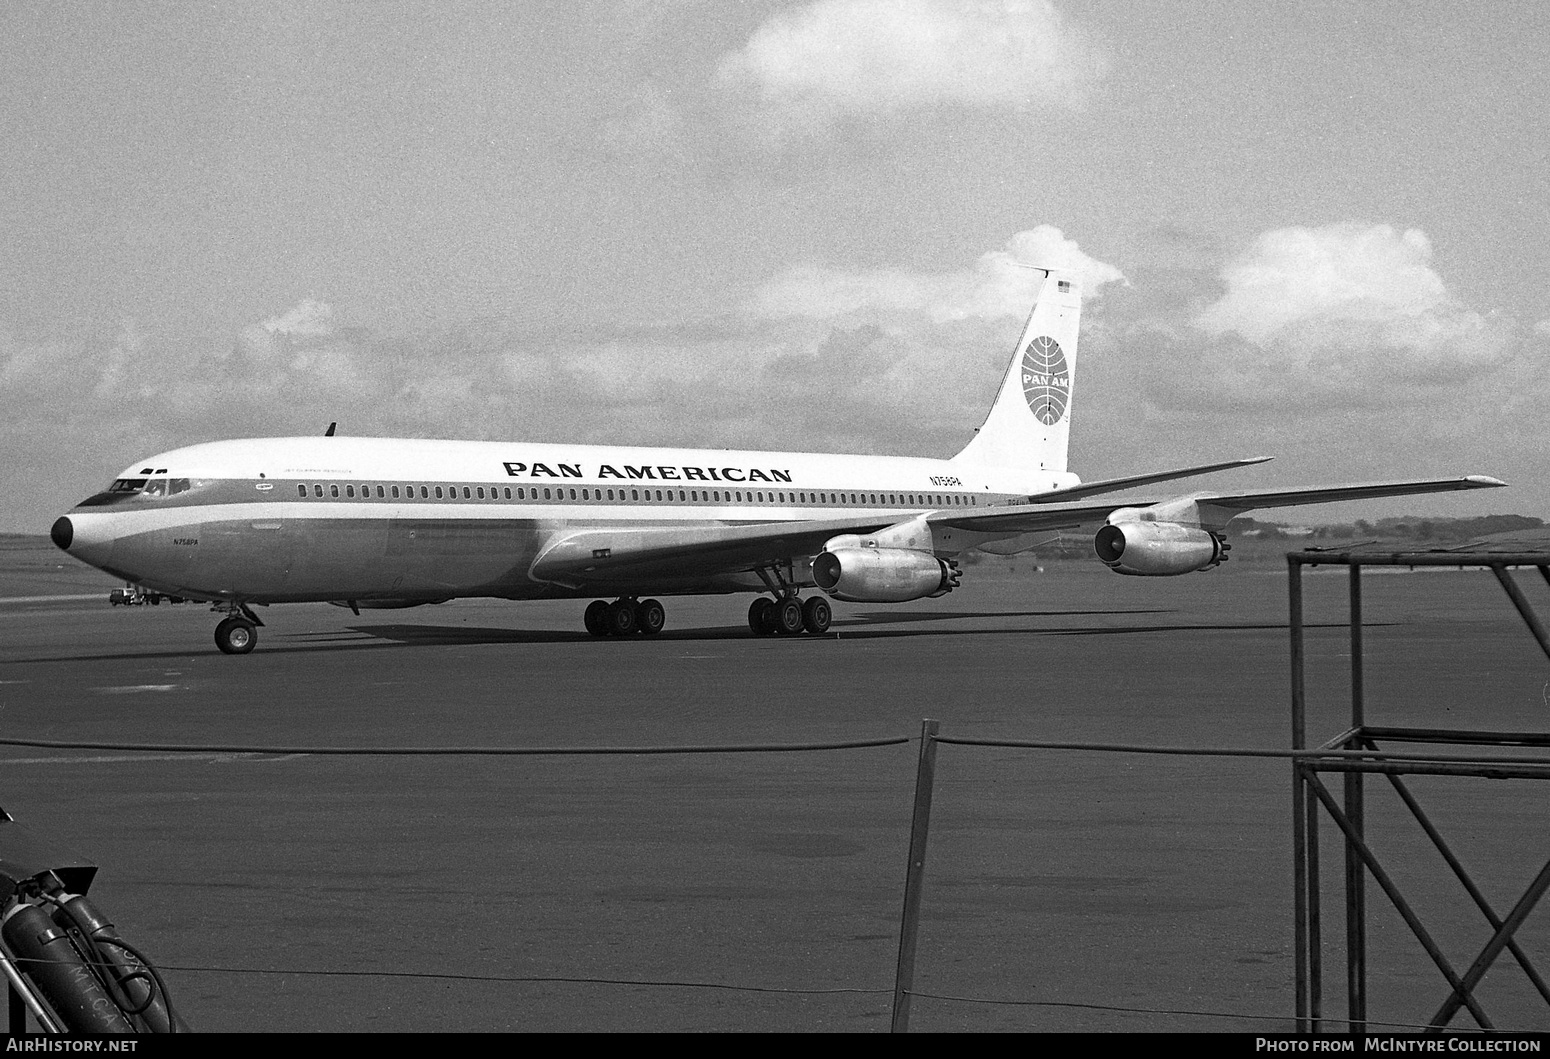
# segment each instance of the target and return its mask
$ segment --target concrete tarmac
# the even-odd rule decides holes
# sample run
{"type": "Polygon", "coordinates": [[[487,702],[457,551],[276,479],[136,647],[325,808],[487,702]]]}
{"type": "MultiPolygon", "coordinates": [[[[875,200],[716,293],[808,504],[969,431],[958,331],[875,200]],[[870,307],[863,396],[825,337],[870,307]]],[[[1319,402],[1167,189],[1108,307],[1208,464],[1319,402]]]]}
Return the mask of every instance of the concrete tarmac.
{"type": "MultiPolygon", "coordinates": [[[[194,755],[0,747],[0,807],[102,866],[91,896],[162,967],[180,1008],[196,1030],[885,1030],[888,1025],[918,745],[892,747],[803,753],[577,757],[347,757],[211,752],[194,755]]],[[[596,640],[580,632],[582,604],[470,602],[357,615],[320,604],[268,608],[255,654],[223,657],[210,640],[216,617],[201,605],[122,608],[87,599],[0,603],[0,731],[12,738],[210,745],[575,747],[795,743],[918,735],[922,717],[939,718],[944,735],[1278,749],[1290,745],[1285,571],[1228,569],[1173,579],[1118,578],[1096,567],[1061,566],[1040,574],[1022,563],[973,566],[950,597],[901,605],[836,605],[835,636],[755,639],[745,630],[746,597],[668,600],[668,631],[656,639],[596,640]]],[[[1287,1031],[1293,1010],[1290,772],[1287,762],[941,746],[916,978],[914,1030],[1287,1031]]],[[[1489,574],[1451,572],[1367,577],[1369,719],[1376,723],[1545,731],[1550,667],[1489,574]]],[[[1547,793],[1532,781],[1416,778],[1412,784],[1502,913],[1543,864],[1547,793]]],[[[1371,781],[1373,842],[1457,967],[1467,967],[1491,932],[1381,781],[1371,781]]],[[[1370,889],[1371,1013],[1377,1021],[1423,1023],[1448,989],[1379,891],[1370,889]]],[[[1343,730],[1348,662],[1344,573],[1307,575],[1313,740],[1343,730]]],[[[1545,1005],[1506,957],[1479,992],[1497,1026],[1550,1031],[1545,1005]]],[[[1343,1009],[1337,848],[1326,843],[1327,1012],[1343,1009]]],[[[77,596],[95,587],[61,573],[47,581],[0,577],[0,597],[77,596]]],[[[1519,934],[1530,954],[1550,952],[1550,913],[1537,910],[1519,934]]],[[[1545,585],[1519,578],[1542,609],[1545,585]]]]}

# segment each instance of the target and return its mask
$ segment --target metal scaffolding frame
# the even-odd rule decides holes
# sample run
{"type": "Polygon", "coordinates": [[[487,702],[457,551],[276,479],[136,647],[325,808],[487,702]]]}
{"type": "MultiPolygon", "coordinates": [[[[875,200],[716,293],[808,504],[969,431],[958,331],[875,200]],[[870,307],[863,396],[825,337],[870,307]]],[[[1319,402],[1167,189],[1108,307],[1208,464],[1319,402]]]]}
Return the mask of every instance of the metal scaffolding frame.
{"type": "Polygon", "coordinates": [[[1392,903],[1450,987],[1429,1023],[1428,1032],[1441,1033],[1461,1009],[1467,1009],[1481,1030],[1496,1029],[1473,991],[1504,949],[1509,952],[1549,1007],[1550,988],[1513,936],[1550,885],[1550,857],[1505,917],[1493,908],[1402,779],[1406,775],[1428,774],[1510,779],[1550,779],[1550,732],[1517,732],[1371,726],[1365,720],[1361,567],[1366,566],[1490,568],[1544,653],[1550,659],[1550,637],[1508,569],[1533,565],[1550,585],[1550,552],[1462,550],[1454,552],[1372,553],[1307,551],[1288,554],[1293,768],[1294,892],[1297,1030],[1315,1034],[1332,1021],[1323,1015],[1319,846],[1318,830],[1320,806],[1344,837],[1345,928],[1347,1019],[1339,1021],[1341,1031],[1363,1032],[1367,1022],[1366,880],[1369,875],[1392,903]],[[1490,939],[1462,973],[1450,963],[1366,841],[1365,778],[1368,773],[1384,775],[1491,928],[1490,939]],[[1339,564],[1349,568],[1351,703],[1349,728],[1310,750],[1307,740],[1302,567],[1339,564]],[[1530,753],[1386,754],[1380,744],[1393,742],[1487,748],[1525,748],[1530,753]],[[1338,799],[1320,774],[1341,773],[1344,787],[1338,799]]]}

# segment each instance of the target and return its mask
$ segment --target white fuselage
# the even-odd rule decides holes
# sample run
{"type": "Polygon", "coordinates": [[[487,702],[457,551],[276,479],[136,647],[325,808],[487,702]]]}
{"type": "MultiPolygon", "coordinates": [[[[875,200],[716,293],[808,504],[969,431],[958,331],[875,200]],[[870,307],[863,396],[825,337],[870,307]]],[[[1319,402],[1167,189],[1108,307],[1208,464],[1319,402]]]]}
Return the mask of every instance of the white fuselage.
{"type": "Polygon", "coordinates": [[[597,595],[603,586],[621,594],[763,591],[764,585],[750,573],[657,575],[642,583],[576,588],[532,577],[532,564],[551,541],[580,529],[729,526],[860,518],[884,527],[921,512],[957,509],[980,512],[988,505],[1077,483],[1074,474],[1033,469],[1000,470],[948,460],[827,454],[330,437],[221,441],[169,451],[130,466],[110,491],[94,496],[68,513],[71,553],[96,566],[157,591],[204,599],[249,602],[344,600],[410,603],[472,595],[519,599],[597,595]]]}

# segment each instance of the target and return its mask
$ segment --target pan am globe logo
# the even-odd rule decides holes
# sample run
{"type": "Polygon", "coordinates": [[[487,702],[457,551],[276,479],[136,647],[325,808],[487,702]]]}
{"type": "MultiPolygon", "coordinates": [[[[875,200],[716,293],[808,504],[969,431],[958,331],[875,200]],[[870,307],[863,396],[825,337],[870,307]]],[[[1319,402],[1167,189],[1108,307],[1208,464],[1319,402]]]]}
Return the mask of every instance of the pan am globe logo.
{"type": "Polygon", "coordinates": [[[1048,426],[1054,425],[1064,417],[1068,404],[1070,389],[1070,375],[1065,355],[1058,342],[1047,336],[1033,338],[1024,351],[1021,367],[1023,389],[1030,409],[1039,421],[1048,426]]]}

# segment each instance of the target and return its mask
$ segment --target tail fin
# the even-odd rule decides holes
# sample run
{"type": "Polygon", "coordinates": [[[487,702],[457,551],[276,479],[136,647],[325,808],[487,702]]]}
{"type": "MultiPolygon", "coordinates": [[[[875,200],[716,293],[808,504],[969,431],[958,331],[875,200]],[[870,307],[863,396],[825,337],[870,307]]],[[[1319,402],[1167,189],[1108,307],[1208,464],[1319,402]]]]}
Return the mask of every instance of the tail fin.
{"type": "Polygon", "coordinates": [[[970,443],[953,458],[957,462],[1012,469],[1066,471],[1070,409],[1077,349],[1081,301],[1080,277],[1074,272],[1049,270],[990,413],[970,443]]]}

